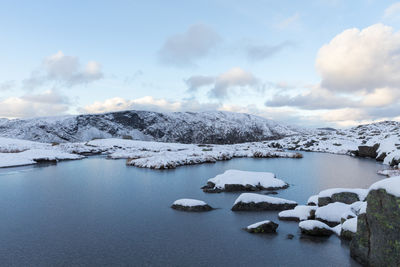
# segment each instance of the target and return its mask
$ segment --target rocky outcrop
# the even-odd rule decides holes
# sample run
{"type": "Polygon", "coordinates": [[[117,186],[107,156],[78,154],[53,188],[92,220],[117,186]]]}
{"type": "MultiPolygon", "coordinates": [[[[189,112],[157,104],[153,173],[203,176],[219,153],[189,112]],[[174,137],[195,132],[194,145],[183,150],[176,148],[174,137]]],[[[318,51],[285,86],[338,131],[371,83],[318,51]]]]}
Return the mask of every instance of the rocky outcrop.
{"type": "Polygon", "coordinates": [[[385,189],[371,190],[367,197],[367,212],[359,215],[357,223],[357,231],[351,242],[350,247],[351,256],[363,265],[372,266],[400,266],[400,198],[388,193],[385,189]]]}
{"type": "Polygon", "coordinates": [[[203,186],[201,189],[206,193],[211,193],[232,192],[238,192],[242,191],[246,192],[251,192],[265,190],[271,190],[284,189],[289,187],[289,185],[287,184],[283,186],[279,187],[267,187],[267,188],[260,185],[254,185],[248,184],[244,185],[240,184],[225,184],[224,188],[220,188],[215,186],[215,184],[211,182],[207,182],[207,185],[203,186]]]}
{"type": "Polygon", "coordinates": [[[358,146],[358,150],[355,154],[360,157],[376,158],[378,155],[377,150],[378,150],[380,145],[378,144],[373,145],[375,146],[365,146],[367,145],[358,146]]]}

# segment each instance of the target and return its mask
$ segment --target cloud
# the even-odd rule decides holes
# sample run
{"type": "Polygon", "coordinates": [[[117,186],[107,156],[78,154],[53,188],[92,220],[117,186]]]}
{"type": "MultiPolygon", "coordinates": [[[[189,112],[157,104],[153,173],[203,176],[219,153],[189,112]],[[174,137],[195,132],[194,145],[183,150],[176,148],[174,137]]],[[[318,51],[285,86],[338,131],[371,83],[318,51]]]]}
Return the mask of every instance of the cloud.
{"type": "Polygon", "coordinates": [[[212,76],[196,75],[195,76],[191,76],[191,77],[185,80],[186,85],[188,86],[188,90],[189,92],[193,92],[197,91],[198,88],[209,85],[215,83],[216,77],[212,76]]]}
{"type": "Polygon", "coordinates": [[[0,117],[12,118],[31,117],[40,116],[59,115],[64,114],[68,111],[69,107],[69,99],[55,91],[51,90],[38,94],[28,94],[21,97],[10,97],[0,101],[0,117]]]}
{"type": "Polygon", "coordinates": [[[162,63],[179,67],[195,66],[196,61],[208,55],[211,51],[221,41],[221,37],[211,28],[203,24],[196,24],[189,27],[187,31],[183,33],[173,35],[166,40],[159,52],[159,58],[162,63]]]}
{"type": "Polygon", "coordinates": [[[291,16],[287,18],[286,18],[280,22],[275,26],[280,29],[284,29],[288,28],[299,21],[300,17],[300,14],[298,13],[296,13],[291,16]]]}
{"type": "Polygon", "coordinates": [[[376,24],[361,30],[355,28],[346,30],[335,37],[329,43],[325,45],[319,50],[316,61],[316,67],[322,79],[321,86],[334,91],[349,92],[364,90],[372,91],[377,88],[384,87],[400,87],[400,32],[393,32],[393,28],[380,24],[376,24]]]}
{"type": "Polygon", "coordinates": [[[192,76],[185,81],[188,87],[188,91],[194,93],[200,88],[206,86],[211,87],[208,92],[209,97],[219,99],[223,99],[229,97],[233,90],[238,89],[258,92],[263,91],[263,87],[261,83],[253,74],[242,69],[238,67],[235,67],[217,76],[206,76],[198,75],[192,76]]]}
{"type": "Polygon", "coordinates": [[[383,17],[385,19],[391,19],[397,17],[400,13],[400,2],[397,2],[391,5],[387,8],[385,9],[383,17]]]}
{"type": "Polygon", "coordinates": [[[51,82],[59,84],[66,87],[70,87],[78,85],[85,85],[87,84],[103,78],[105,76],[102,72],[100,63],[93,61],[89,61],[86,65],[82,67],[77,57],[64,55],[62,51],[60,51],[44,59],[40,68],[37,70],[31,73],[31,76],[23,81],[23,87],[26,89],[33,89],[51,82]]]}
{"type": "Polygon", "coordinates": [[[260,61],[270,57],[281,51],[286,48],[293,45],[293,43],[288,41],[286,41],[276,45],[272,45],[264,44],[258,45],[254,44],[252,45],[248,45],[246,48],[246,54],[248,59],[252,61],[260,61]]]}
{"type": "Polygon", "coordinates": [[[0,91],[6,91],[12,89],[16,85],[15,81],[11,80],[7,81],[5,81],[0,83],[0,91]]]}
{"type": "Polygon", "coordinates": [[[102,102],[98,101],[86,106],[81,109],[82,112],[89,113],[101,113],[114,111],[133,110],[131,109],[140,110],[147,110],[161,112],[186,111],[195,111],[216,110],[219,106],[219,104],[207,103],[204,104],[192,99],[179,101],[171,101],[164,99],[157,99],[150,96],[146,96],[144,97],[130,100],[119,97],[108,99],[102,102]]]}

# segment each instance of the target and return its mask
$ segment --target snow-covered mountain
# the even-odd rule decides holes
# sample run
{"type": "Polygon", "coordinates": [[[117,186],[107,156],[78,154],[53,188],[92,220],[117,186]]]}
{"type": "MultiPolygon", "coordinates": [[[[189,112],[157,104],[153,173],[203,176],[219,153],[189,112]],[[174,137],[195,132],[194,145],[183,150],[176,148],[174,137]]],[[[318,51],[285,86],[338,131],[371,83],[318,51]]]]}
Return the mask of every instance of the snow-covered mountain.
{"type": "Polygon", "coordinates": [[[87,141],[97,138],[123,137],[138,140],[150,140],[166,142],[193,143],[228,144],[276,139],[289,136],[307,133],[305,129],[288,126],[257,116],[239,113],[225,112],[185,112],[163,113],[135,110],[100,114],[22,119],[9,120],[0,118],[0,136],[5,137],[44,142],[78,142],[87,141]]]}

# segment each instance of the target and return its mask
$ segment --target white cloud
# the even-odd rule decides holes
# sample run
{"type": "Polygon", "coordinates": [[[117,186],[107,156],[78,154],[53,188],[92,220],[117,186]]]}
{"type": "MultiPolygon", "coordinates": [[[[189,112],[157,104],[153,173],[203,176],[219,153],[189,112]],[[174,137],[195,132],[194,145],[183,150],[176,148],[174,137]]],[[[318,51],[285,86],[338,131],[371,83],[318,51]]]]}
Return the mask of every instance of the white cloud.
{"type": "Polygon", "coordinates": [[[115,111],[130,110],[134,109],[137,110],[147,110],[161,112],[186,111],[195,111],[216,110],[219,106],[218,104],[206,103],[207,104],[200,103],[195,100],[171,101],[164,99],[157,99],[150,96],[146,96],[144,97],[130,100],[119,97],[108,99],[102,102],[98,101],[95,102],[82,108],[81,111],[87,113],[101,113],[115,111]]]}
{"type": "Polygon", "coordinates": [[[253,74],[242,69],[238,67],[235,67],[217,76],[206,76],[198,75],[192,76],[185,81],[188,86],[188,90],[191,92],[196,92],[199,88],[207,86],[211,87],[209,88],[208,95],[213,98],[222,99],[227,98],[236,89],[247,90],[248,92],[253,91],[259,92],[263,91],[263,87],[260,82],[253,74]]]}
{"type": "Polygon", "coordinates": [[[64,55],[63,51],[60,51],[44,59],[42,65],[38,70],[34,71],[28,79],[23,80],[23,86],[27,89],[33,89],[51,82],[57,83],[63,86],[70,87],[82,84],[84,85],[103,78],[103,76],[100,63],[93,61],[89,61],[86,65],[82,67],[77,57],[64,55]]]}
{"type": "Polygon", "coordinates": [[[28,94],[21,97],[10,97],[0,101],[0,117],[12,118],[29,117],[41,116],[58,115],[64,114],[68,111],[69,107],[69,100],[67,97],[60,95],[58,92],[50,90],[39,94],[28,94]]]}
{"type": "Polygon", "coordinates": [[[355,28],[347,30],[339,34],[329,43],[325,45],[319,50],[316,62],[316,66],[322,78],[321,86],[331,90],[346,92],[351,92],[363,90],[367,90],[372,91],[377,88],[384,87],[396,87],[400,86],[400,32],[393,32],[393,28],[380,24],[376,24],[361,30],[355,28]]]}
{"type": "Polygon", "coordinates": [[[163,63],[180,67],[195,66],[197,60],[208,55],[215,46],[220,42],[221,38],[213,29],[206,25],[202,24],[196,24],[191,26],[190,26],[186,32],[174,35],[168,38],[162,47],[159,52],[159,60],[163,63]]]}
{"type": "Polygon", "coordinates": [[[15,88],[15,81],[11,80],[6,81],[2,82],[0,84],[0,91],[6,91],[12,89],[14,86],[15,88]]]}

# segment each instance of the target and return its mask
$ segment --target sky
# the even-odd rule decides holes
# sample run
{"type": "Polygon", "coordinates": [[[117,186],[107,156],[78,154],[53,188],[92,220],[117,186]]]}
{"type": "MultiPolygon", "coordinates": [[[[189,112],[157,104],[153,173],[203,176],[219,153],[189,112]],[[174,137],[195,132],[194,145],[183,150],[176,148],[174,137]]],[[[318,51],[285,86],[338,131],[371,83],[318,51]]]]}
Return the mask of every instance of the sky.
{"type": "Polygon", "coordinates": [[[180,111],[203,111],[218,110],[248,113],[291,124],[310,127],[346,127],[383,120],[400,120],[400,2],[371,0],[339,0],[275,1],[261,0],[237,1],[231,0],[197,1],[193,0],[177,1],[59,1],[55,0],[23,1],[0,0],[0,117],[11,118],[106,112],[133,109],[165,112],[180,111]]]}

